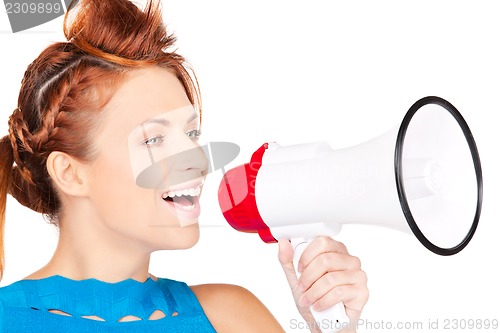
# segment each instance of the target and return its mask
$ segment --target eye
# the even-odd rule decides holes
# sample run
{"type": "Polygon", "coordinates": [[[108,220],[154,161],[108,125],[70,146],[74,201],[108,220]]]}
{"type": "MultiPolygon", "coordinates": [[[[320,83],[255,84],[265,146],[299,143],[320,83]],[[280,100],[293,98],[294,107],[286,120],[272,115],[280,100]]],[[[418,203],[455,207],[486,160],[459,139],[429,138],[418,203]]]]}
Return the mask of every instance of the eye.
{"type": "Polygon", "coordinates": [[[185,134],[192,140],[194,140],[194,141],[199,139],[201,135],[201,131],[197,129],[190,131],[185,134]]]}
{"type": "Polygon", "coordinates": [[[164,140],[164,136],[162,135],[159,135],[152,137],[145,140],[140,144],[145,145],[148,147],[154,147],[160,145],[164,140]]]}

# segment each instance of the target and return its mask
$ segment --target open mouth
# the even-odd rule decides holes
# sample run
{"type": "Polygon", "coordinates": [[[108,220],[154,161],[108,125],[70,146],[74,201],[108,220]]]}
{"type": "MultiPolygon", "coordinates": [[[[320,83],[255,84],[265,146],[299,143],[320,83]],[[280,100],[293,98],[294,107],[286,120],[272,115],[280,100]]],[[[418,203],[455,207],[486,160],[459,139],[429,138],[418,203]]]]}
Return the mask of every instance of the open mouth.
{"type": "Polygon", "coordinates": [[[200,186],[195,188],[191,188],[175,191],[166,192],[162,194],[162,199],[167,202],[174,204],[175,203],[177,207],[187,210],[191,210],[195,208],[198,198],[201,192],[200,186]]]}

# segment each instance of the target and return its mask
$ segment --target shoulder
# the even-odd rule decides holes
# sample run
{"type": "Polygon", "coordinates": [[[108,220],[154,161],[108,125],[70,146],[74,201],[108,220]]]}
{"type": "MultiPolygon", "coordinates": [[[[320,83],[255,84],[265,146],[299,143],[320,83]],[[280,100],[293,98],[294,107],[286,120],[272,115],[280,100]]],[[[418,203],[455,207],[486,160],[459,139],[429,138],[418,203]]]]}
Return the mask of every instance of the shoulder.
{"type": "Polygon", "coordinates": [[[24,290],[22,287],[20,282],[16,282],[9,285],[0,287],[0,302],[5,303],[3,304],[17,303],[25,299],[24,294],[24,290]]]}
{"type": "Polygon", "coordinates": [[[0,331],[4,324],[6,313],[5,313],[7,308],[7,313],[9,312],[8,309],[13,306],[19,306],[24,304],[25,297],[24,291],[20,286],[20,282],[16,282],[9,285],[4,286],[0,287],[0,331]]]}
{"type": "Polygon", "coordinates": [[[202,307],[213,326],[219,333],[228,332],[250,333],[251,332],[285,332],[270,312],[256,296],[246,289],[240,286],[225,284],[205,284],[190,287],[198,299],[202,307]]]}

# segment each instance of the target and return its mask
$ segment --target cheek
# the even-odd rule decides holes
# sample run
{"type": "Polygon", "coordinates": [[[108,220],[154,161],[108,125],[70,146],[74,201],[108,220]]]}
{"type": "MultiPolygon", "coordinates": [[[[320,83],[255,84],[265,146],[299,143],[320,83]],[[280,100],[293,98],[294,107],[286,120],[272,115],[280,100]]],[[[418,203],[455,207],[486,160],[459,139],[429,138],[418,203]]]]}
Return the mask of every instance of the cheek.
{"type": "Polygon", "coordinates": [[[162,200],[158,191],[142,188],[136,185],[130,165],[119,163],[109,155],[108,159],[101,159],[95,166],[91,192],[94,206],[107,228],[130,239],[134,239],[146,243],[153,249],[179,249],[192,247],[198,241],[199,233],[198,226],[181,227],[177,216],[170,211],[162,200]]]}
{"type": "Polygon", "coordinates": [[[128,233],[139,238],[143,237],[147,235],[154,237],[155,233],[162,232],[163,229],[168,230],[172,230],[179,226],[179,222],[176,216],[174,215],[166,208],[156,192],[152,190],[142,189],[134,184],[125,186],[122,182],[117,181],[115,186],[112,190],[104,192],[99,204],[101,213],[105,215],[105,220],[107,224],[117,230],[128,233]]]}
{"type": "Polygon", "coordinates": [[[137,210],[137,207],[143,207],[147,199],[152,199],[152,194],[147,195],[147,193],[135,184],[129,164],[123,163],[123,159],[119,160],[110,154],[106,159],[102,158],[95,163],[90,186],[90,194],[94,205],[97,206],[101,213],[106,215],[106,219],[113,218],[120,220],[137,210]]]}

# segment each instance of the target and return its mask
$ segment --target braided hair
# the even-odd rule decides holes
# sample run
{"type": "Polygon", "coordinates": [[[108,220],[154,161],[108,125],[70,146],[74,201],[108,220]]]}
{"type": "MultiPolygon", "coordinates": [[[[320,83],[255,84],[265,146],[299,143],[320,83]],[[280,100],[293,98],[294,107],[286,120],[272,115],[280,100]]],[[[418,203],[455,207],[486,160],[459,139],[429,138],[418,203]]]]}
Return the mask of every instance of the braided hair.
{"type": "Polygon", "coordinates": [[[92,139],[98,128],[101,111],[128,71],[149,66],[157,66],[165,68],[175,75],[183,85],[190,102],[201,112],[199,92],[196,78],[187,65],[185,59],[174,51],[170,51],[175,42],[175,37],[167,32],[163,22],[159,3],[151,1],[142,10],[128,0],[80,0],[71,4],[64,21],[64,31],[67,41],[50,45],[28,66],[22,81],[17,107],[9,118],[9,134],[0,139],[0,279],[4,268],[3,238],[7,195],[11,195],[21,204],[48,217],[49,221],[57,225],[61,204],[46,167],[47,159],[51,152],[58,151],[66,153],[84,162],[92,161],[96,153],[91,147],[92,139]]]}

